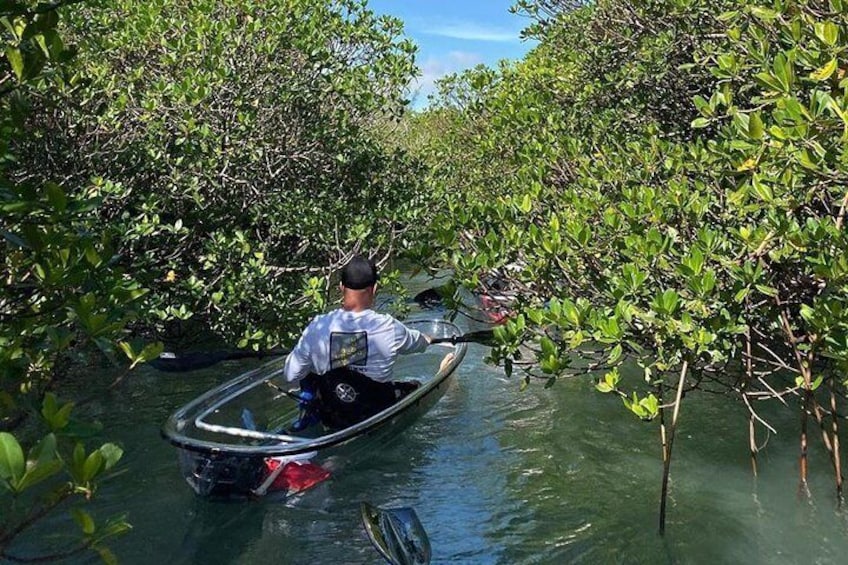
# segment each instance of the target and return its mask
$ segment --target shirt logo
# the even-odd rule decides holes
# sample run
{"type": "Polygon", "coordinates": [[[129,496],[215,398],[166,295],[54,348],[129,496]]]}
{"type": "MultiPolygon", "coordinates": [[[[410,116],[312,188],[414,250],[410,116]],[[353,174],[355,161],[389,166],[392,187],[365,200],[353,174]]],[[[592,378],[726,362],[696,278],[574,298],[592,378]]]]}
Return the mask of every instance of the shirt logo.
{"type": "Polygon", "coordinates": [[[353,403],[357,396],[357,392],[350,384],[343,382],[336,384],[335,393],[339,400],[346,403],[353,403]]]}
{"type": "Polygon", "coordinates": [[[362,366],[366,365],[368,354],[368,345],[367,332],[363,331],[359,332],[332,332],[330,336],[330,370],[350,366],[362,366]]]}

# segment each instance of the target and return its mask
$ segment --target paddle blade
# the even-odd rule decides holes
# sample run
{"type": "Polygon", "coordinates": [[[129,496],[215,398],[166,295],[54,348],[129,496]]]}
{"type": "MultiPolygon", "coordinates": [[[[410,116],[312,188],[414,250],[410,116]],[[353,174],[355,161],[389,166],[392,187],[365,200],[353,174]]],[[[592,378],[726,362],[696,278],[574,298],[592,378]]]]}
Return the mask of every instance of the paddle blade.
{"type": "Polygon", "coordinates": [[[379,553],[392,565],[426,565],[430,563],[431,557],[431,546],[427,535],[413,508],[377,508],[364,501],[361,505],[362,520],[370,540],[379,553]]]}
{"type": "Polygon", "coordinates": [[[188,372],[203,369],[214,365],[228,358],[229,352],[218,351],[216,352],[201,352],[188,354],[177,356],[173,354],[165,354],[155,359],[148,361],[149,365],[162,372],[188,372]]]}

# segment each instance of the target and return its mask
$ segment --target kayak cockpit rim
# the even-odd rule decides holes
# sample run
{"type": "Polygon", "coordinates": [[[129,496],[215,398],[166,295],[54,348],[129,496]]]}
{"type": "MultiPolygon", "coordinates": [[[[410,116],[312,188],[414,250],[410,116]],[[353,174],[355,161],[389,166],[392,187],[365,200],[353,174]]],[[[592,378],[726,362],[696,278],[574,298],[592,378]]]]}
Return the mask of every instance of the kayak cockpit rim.
{"type": "MultiPolygon", "coordinates": [[[[245,392],[262,385],[281,374],[284,359],[277,359],[244,374],[205,393],[172,414],[160,432],[173,445],[193,452],[228,454],[246,456],[271,456],[294,455],[343,443],[355,437],[369,432],[413,406],[444,382],[458,367],[465,355],[466,345],[462,343],[456,345],[438,344],[450,350],[454,358],[439,368],[435,375],[415,390],[387,409],[352,426],[316,437],[310,438],[209,423],[205,418],[245,392]],[[193,410],[211,400],[215,400],[195,418],[187,418],[197,429],[212,433],[273,443],[261,445],[237,445],[188,437],[181,432],[186,424],[186,417],[193,410]]],[[[441,325],[453,332],[458,332],[458,328],[449,322],[430,321],[441,325]]]]}

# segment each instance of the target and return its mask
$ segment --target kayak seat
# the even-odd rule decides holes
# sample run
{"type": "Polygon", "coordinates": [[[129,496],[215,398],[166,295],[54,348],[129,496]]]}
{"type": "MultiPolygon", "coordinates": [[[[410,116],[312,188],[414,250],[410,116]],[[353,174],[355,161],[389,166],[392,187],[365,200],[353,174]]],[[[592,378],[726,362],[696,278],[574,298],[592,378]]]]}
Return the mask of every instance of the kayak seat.
{"type": "Polygon", "coordinates": [[[378,382],[349,367],[341,367],[320,375],[310,374],[301,381],[301,389],[313,392],[315,399],[312,408],[324,426],[332,430],[343,429],[354,425],[386,409],[418,388],[421,383],[414,381],[386,382],[378,382]]]}

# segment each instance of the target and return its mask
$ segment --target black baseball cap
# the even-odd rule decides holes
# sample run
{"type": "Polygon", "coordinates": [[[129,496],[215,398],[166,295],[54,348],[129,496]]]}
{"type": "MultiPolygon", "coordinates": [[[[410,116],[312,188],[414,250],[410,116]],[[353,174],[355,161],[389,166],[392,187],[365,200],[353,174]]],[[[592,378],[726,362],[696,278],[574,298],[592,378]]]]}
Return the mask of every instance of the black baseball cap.
{"type": "Polygon", "coordinates": [[[361,290],[373,286],[378,280],[378,274],[376,266],[374,262],[360,255],[354,255],[349,261],[341,270],[341,284],[348,289],[357,290],[361,290]]]}

